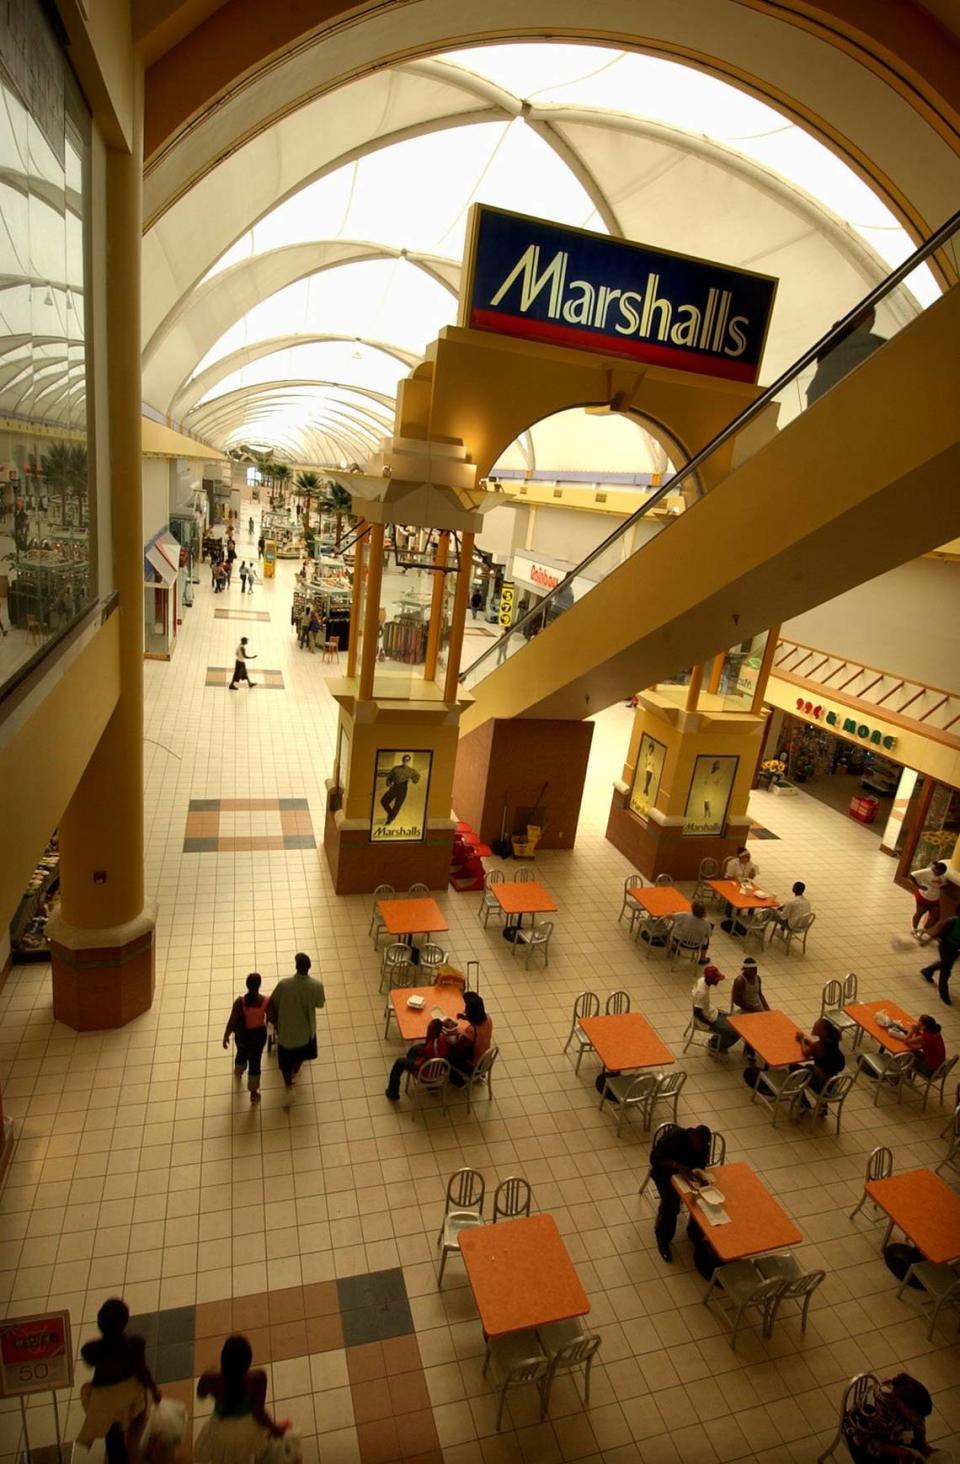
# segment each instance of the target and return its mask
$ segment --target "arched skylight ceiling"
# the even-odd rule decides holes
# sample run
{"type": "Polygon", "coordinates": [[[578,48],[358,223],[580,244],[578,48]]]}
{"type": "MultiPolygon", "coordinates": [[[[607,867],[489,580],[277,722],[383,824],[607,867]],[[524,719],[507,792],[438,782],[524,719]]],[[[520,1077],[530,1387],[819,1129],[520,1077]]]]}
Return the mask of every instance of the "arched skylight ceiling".
{"type": "Polygon", "coordinates": [[[510,471],[535,472],[561,479],[570,474],[596,473],[601,477],[612,474],[633,474],[672,473],[674,467],[663,445],[633,418],[615,413],[594,413],[578,408],[557,413],[539,421],[501,455],[493,470],[494,475],[510,471]]]}
{"type": "MultiPolygon", "coordinates": [[[[257,435],[296,459],[315,459],[317,441],[336,444],[333,460],[355,460],[375,421],[360,404],[362,388],[376,394],[378,415],[389,422],[397,382],[444,325],[455,321],[460,260],[469,205],[481,201],[777,275],[780,285],[761,378],[769,381],[909,252],[911,242],[885,205],[832,153],[774,110],[712,77],[660,58],[576,45],[519,44],[462,51],[385,70],[311,102],[233,152],[152,225],[144,241],[145,400],[226,449],[257,435]]],[[[889,334],[917,311],[916,300],[904,291],[879,312],[878,329],[889,334]]],[[[925,268],[912,281],[917,300],[934,298],[937,288],[925,268]]]]}

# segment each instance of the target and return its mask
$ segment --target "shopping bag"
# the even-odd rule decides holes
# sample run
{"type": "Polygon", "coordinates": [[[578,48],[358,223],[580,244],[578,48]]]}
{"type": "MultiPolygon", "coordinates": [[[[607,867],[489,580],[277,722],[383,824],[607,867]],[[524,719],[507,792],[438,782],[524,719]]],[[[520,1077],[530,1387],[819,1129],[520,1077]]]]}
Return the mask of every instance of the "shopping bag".
{"type": "Polygon", "coordinates": [[[186,1409],[182,1403],[174,1399],[162,1399],[151,1410],[142,1434],[140,1446],[141,1458],[149,1464],[168,1464],[185,1437],[186,1429],[186,1409]]]}
{"type": "Polygon", "coordinates": [[[918,943],[916,939],[909,936],[894,933],[890,937],[890,946],[892,951],[897,954],[916,953],[918,947],[918,943]]]}
{"type": "Polygon", "coordinates": [[[258,1456],[257,1464],[302,1464],[302,1445],[300,1436],[291,1429],[287,1429],[280,1438],[271,1438],[263,1452],[258,1456]]]}

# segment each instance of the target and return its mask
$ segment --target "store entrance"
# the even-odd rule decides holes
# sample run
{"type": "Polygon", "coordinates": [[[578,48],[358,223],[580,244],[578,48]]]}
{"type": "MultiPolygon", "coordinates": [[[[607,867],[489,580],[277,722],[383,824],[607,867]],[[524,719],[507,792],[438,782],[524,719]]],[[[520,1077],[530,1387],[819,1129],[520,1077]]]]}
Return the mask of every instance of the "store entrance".
{"type": "Polygon", "coordinates": [[[869,748],[840,738],[826,729],[787,714],[783,720],[778,749],[780,755],[786,754],[787,776],[791,783],[844,816],[861,824],[879,842],[883,835],[903,771],[901,765],[869,748]]]}

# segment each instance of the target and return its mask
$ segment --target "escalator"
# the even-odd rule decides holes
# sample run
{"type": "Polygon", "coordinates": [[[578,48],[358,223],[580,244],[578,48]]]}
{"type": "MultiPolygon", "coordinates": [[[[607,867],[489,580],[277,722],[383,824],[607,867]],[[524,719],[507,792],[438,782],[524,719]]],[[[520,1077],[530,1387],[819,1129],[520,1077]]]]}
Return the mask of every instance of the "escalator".
{"type": "Polygon", "coordinates": [[[960,414],[955,374],[956,341],[960,338],[960,287],[954,287],[846,374],[770,439],[754,446],[757,423],[777,405],[798,407],[813,371],[846,341],[871,310],[936,250],[954,251],[960,219],[956,215],[825,337],[562,581],[553,592],[460,675],[473,700],[460,719],[462,736],[491,719],[524,717],[582,719],[758,633],[960,536],[960,414]],[[706,459],[732,440],[743,459],[730,474],[574,602],[571,589],[600,559],[609,564],[633,526],[664,496],[696,477],[706,459]]]}

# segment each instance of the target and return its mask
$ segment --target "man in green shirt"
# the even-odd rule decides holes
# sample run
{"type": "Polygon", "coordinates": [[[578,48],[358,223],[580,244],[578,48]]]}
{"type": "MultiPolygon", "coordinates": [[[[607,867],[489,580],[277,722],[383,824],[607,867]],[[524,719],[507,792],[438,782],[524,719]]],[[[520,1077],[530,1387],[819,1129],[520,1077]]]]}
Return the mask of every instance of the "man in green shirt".
{"type": "Polygon", "coordinates": [[[932,983],[935,974],[939,972],[938,988],[940,998],[945,1004],[952,1005],[949,993],[949,980],[954,965],[960,955],[960,915],[954,915],[939,922],[930,933],[938,942],[938,960],[920,970],[927,981],[932,983]]]}
{"type": "Polygon", "coordinates": [[[311,959],[302,952],[295,956],[296,975],[279,981],[269,1000],[269,1019],[277,1028],[278,1062],[284,1081],[284,1106],[289,1106],[293,1099],[293,1085],[304,1061],[315,1059],[317,1055],[316,1028],[316,1010],[326,1005],[323,983],[310,977],[311,959]]]}

